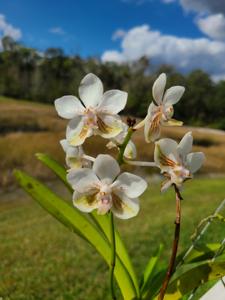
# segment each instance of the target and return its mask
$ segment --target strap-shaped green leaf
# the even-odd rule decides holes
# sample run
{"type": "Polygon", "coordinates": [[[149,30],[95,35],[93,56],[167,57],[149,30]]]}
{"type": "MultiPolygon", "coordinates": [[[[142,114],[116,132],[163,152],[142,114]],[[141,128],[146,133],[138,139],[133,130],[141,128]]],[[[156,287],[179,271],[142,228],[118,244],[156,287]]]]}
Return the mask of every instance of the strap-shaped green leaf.
{"type": "Polygon", "coordinates": [[[36,157],[57,175],[67,187],[71,192],[73,191],[69,183],[67,182],[66,177],[67,173],[65,168],[54,159],[49,156],[49,155],[41,153],[36,153],[36,157]]]}
{"type": "Polygon", "coordinates": [[[223,254],[212,262],[211,260],[204,261],[196,263],[183,265],[178,270],[173,276],[168,287],[167,292],[164,299],[167,300],[179,300],[185,295],[201,285],[212,280],[219,279],[225,275],[225,256],[223,254]]]}
{"type": "MultiPolygon", "coordinates": [[[[115,229],[116,248],[116,252],[119,257],[129,273],[135,287],[136,288],[137,296],[139,296],[140,292],[139,288],[138,283],[137,277],[132,264],[131,260],[124,243],[120,236],[119,232],[115,229]]],[[[110,242],[110,233],[109,220],[108,215],[98,215],[96,211],[93,211],[91,215],[95,220],[102,230],[110,242]]]]}
{"type": "MultiPolygon", "coordinates": [[[[214,257],[215,253],[217,252],[221,245],[216,243],[217,244],[205,244],[205,247],[201,249],[202,250],[193,248],[189,255],[186,257],[184,265],[198,262],[200,263],[205,261],[214,257]]],[[[151,280],[151,282],[148,286],[148,292],[144,294],[143,299],[158,299],[154,297],[158,293],[162,283],[163,278],[164,279],[166,271],[166,269],[167,268],[159,270],[156,274],[153,274],[153,276],[151,280]]],[[[186,251],[186,249],[184,252],[180,254],[177,260],[178,263],[180,263],[183,256],[186,251]]],[[[181,267],[181,266],[176,270],[178,271],[181,267]]]]}
{"type": "Polygon", "coordinates": [[[184,264],[198,262],[209,259],[213,258],[218,250],[220,249],[221,245],[220,243],[211,243],[207,244],[201,244],[201,245],[197,247],[192,249],[190,253],[186,256],[184,262],[182,259],[187,251],[188,250],[183,251],[177,258],[176,265],[181,266],[179,265],[184,264]]]}
{"type": "MultiPolygon", "coordinates": [[[[20,171],[15,171],[15,175],[19,183],[24,190],[45,209],[52,215],[73,232],[78,233],[88,240],[99,253],[104,258],[108,265],[110,265],[111,250],[109,244],[88,219],[78,211],[76,210],[55,194],[47,187],[43,184],[38,181],[25,173],[20,171]]],[[[136,291],[131,278],[129,274],[120,259],[117,257],[116,259],[115,276],[122,293],[124,299],[128,300],[132,300],[136,298],[136,291]]]]}
{"type": "Polygon", "coordinates": [[[142,277],[140,285],[141,293],[141,294],[144,299],[147,295],[148,290],[151,285],[152,280],[155,270],[156,272],[157,265],[161,255],[163,249],[163,245],[161,243],[156,254],[150,258],[148,262],[142,277]]]}
{"type": "MultiPolygon", "coordinates": [[[[126,268],[129,273],[131,278],[132,278],[134,286],[135,286],[138,297],[140,292],[139,290],[138,281],[129,255],[124,243],[123,242],[118,231],[119,230],[115,230],[116,246],[116,250],[117,254],[126,268]]],[[[72,191],[72,190],[66,179],[66,169],[62,166],[55,160],[48,155],[40,153],[36,153],[36,157],[52,170],[62,181],[68,188],[72,191]]],[[[110,228],[108,215],[99,215],[95,212],[90,213],[90,215],[95,223],[104,234],[110,242],[110,228]]]]}

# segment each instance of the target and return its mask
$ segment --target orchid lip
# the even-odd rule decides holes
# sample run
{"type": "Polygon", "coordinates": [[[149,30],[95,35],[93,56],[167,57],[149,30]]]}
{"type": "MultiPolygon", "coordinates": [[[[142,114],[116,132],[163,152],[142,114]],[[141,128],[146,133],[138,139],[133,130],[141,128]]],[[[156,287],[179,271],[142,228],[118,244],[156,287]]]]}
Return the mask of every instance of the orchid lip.
{"type": "Polygon", "coordinates": [[[85,124],[88,126],[92,126],[97,127],[97,117],[95,109],[91,107],[87,108],[86,108],[84,112],[84,116],[85,124]]]}

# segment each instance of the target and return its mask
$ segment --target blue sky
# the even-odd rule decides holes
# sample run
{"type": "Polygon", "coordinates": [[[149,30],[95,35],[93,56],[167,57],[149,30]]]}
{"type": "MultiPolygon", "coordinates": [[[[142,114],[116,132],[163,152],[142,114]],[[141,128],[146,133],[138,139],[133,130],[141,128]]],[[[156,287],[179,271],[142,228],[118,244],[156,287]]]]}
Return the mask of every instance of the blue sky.
{"type": "Polygon", "coordinates": [[[42,50],[50,46],[58,46],[63,48],[68,53],[77,51],[83,55],[101,55],[103,51],[112,47],[119,48],[119,42],[112,41],[112,34],[119,28],[126,30],[141,24],[149,24],[151,27],[161,31],[166,34],[172,34],[178,36],[197,37],[203,35],[194,24],[192,14],[186,14],[176,2],[170,5],[164,4],[158,0],[147,1],[141,4],[135,1],[111,0],[113,1],[95,0],[74,0],[56,1],[50,0],[46,1],[22,0],[3,0],[0,4],[0,13],[5,15],[8,22],[22,31],[22,40],[26,45],[30,45],[38,48],[42,50]],[[54,31],[52,33],[50,29],[59,29],[54,31]]]}
{"type": "Polygon", "coordinates": [[[79,54],[83,56],[97,56],[105,60],[113,60],[119,63],[139,58],[144,54],[157,63],[164,62],[174,64],[181,70],[185,72],[197,67],[203,68],[215,77],[225,76],[225,67],[220,57],[225,56],[225,4],[209,0],[104,0],[67,0],[61,1],[45,0],[1,0],[0,5],[0,30],[1,36],[8,33],[26,45],[37,48],[42,51],[49,47],[62,47],[67,54],[79,54]],[[207,62],[212,59],[212,63],[207,62]]]}

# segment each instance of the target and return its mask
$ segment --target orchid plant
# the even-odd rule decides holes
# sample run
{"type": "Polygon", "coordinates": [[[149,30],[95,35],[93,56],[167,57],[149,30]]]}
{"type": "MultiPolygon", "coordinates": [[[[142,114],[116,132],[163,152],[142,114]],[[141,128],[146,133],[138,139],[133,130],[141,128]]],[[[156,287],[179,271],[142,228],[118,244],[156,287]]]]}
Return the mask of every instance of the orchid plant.
{"type": "Polygon", "coordinates": [[[16,171],[15,174],[21,186],[43,207],[63,224],[92,245],[102,256],[109,266],[110,272],[110,289],[112,299],[116,299],[118,294],[115,290],[114,277],[115,277],[124,300],[145,299],[187,299],[188,295],[201,284],[211,280],[225,275],[225,260],[223,253],[211,262],[212,254],[216,253],[221,246],[206,245],[210,251],[198,251],[193,247],[189,252],[177,257],[177,253],[180,233],[182,189],[185,181],[193,178],[194,174],[203,164],[205,158],[202,152],[191,153],[193,138],[191,132],[186,133],[179,143],[169,138],[160,139],[160,132],[161,126],[181,126],[182,122],[172,119],[174,111],[173,106],[182,98],[185,88],[177,85],[166,90],[166,76],[163,72],[156,80],[152,88],[153,100],[149,107],[146,118],[137,125],[134,119],[129,118],[126,125],[118,114],[126,105],[128,93],[118,90],[110,90],[103,93],[103,85],[100,79],[94,74],[87,74],[82,80],[79,87],[80,100],[74,96],[65,96],[55,100],[55,107],[59,116],[69,120],[66,130],[65,139],[59,141],[65,153],[66,168],[50,157],[44,154],[37,154],[38,158],[58,176],[72,193],[70,203],[66,202],[43,184],[21,171],[16,171]],[[122,172],[121,167],[125,164],[136,165],[150,167],[157,167],[165,178],[160,191],[164,192],[170,188],[174,189],[176,197],[176,213],[174,239],[168,269],[161,268],[159,264],[162,247],[161,245],[157,254],[149,259],[140,282],[138,282],[129,254],[114,223],[114,217],[125,220],[137,216],[141,205],[139,198],[145,191],[148,185],[147,180],[129,172],[122,172]],[[155,143],[154,158],[153,162],[134,161],[137,152],[135,144],[131,139],[133,134],[144,126],[145,141],[155,143]],[[85,154],[82,147],[86,140],[93,135],[99,135],[107,140],[108,149],[115,147],[118,151],[117,159],[107,154],[99,154],[95,157],[85,154]]]}

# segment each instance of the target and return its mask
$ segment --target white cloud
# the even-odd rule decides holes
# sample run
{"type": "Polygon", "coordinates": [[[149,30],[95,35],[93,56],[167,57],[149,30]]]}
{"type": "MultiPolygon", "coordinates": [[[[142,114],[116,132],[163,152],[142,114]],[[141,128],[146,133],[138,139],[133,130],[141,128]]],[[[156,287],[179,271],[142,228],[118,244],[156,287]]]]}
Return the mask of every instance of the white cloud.
{"type": "Polygon", "coordinates": [[[123,53],[121,53],[115,50],[107,50],[109,51],[105,51],[102,56],[102,60],[105,62],[115,62],[119,64],[120,64],[126,61],[126,59],[124,57],[123,53]]]}
{"type": "Polygon", "coordinates": [[[122,38],[126,35],[126,31],[122,29],[119,29],[115,31],[112,36],[112,40],[115,41],[122,38]]]}
{"type": "Polygon", "coordinates": [[[184,9],[191,11],[193,11],[203,13],[221,13],[225,14],[225,1],[223,0],[180,0],[180,3],[184,9]]]}
{"type": "Polygon", "coordinates": [[[121,51],[116,51],[112,50],[104,52],[102,56],[102,61],[113,61],[119,63],[136,60],[143,56],[149,57],[153,63],[157,64],[162,63],[171,64],[176,66],[181,71],[187,72],[196,68],[200,68],[208,72],[213,76],[223,76],[225,73],[225,66],[224,62],[225,52],[225,42],[219,41],[213,41],[207,38],[198,38],[194,39],[188,38],[182,38],[170,35],[164,35],[158,31],[152,29],[147,25],[141,25],[133,28],[126,33],[121,42],[121,51]]]}
{"type": "Polygon", "coordinates": [[[49,32],[53,34],[60,35],[65,35],[65,31],[60,27],[53,27],[49,29],[49,32]]]}
{"type": "Polygon", "coordinates": [[[210,16],[200,18],[197,20],[197,24],[200,30],[211,38],[221,40],[225,40],[225,19],[224,15],[220,13],[221,14],[208,15],[210,16]]]}
{"type": "Polygon", "coordinates": [[[22,34],[21,30],[13,26],[7,22],[5,16],[2,14],[0,14],[0,35],[1,37],[5,36],[9,36],[13,38],[15,40],[19,40],[21,38],[22,34]]]}

